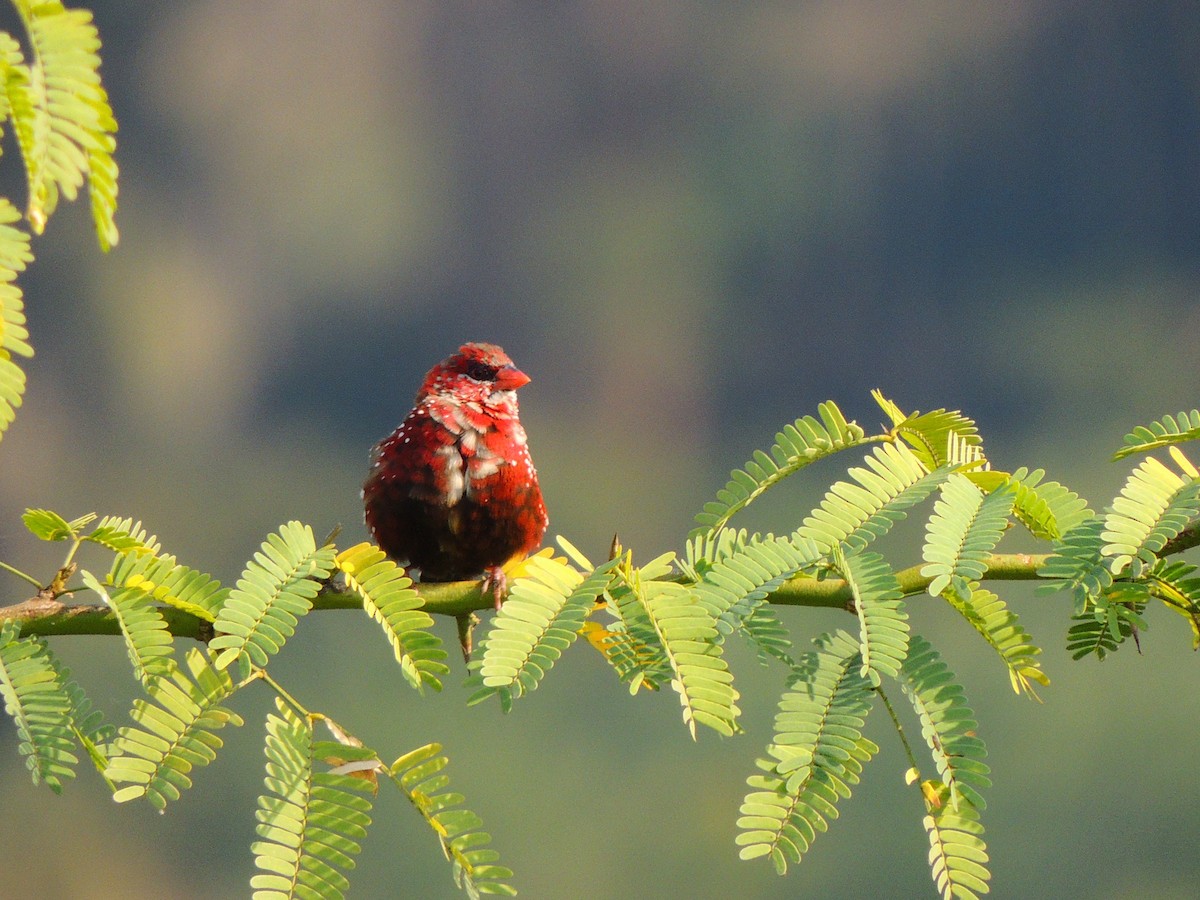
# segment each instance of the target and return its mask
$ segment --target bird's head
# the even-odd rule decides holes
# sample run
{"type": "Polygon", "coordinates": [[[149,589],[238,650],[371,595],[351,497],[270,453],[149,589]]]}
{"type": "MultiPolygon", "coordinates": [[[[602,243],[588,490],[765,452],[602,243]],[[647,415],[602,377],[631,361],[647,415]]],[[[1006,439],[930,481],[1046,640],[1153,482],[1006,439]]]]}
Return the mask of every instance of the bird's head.
{"type": "Polygon", "coordinates": [[[530,377],[516,367],[506,353],[498,346],[486,343],[466,343],[455,353],[433,367],[427,374],[416,399],[418,404],[431,395],[441,395],[463,402],[473,401],[486,406],[515,406],[515,396],[512,392],[530,382],[530,377]]]}

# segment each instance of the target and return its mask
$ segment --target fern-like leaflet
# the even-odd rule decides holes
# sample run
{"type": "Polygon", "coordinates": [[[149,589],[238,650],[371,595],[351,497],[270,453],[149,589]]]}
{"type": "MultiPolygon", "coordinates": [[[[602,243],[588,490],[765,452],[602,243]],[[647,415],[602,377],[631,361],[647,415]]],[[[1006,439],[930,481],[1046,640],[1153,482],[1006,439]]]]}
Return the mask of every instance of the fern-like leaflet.
{"type": "Polygon", "coordinates": [[[834,553],[835,567],[846,581],[851,590],[860,625],[861,674],[875,686],[880,684],[882,675],[896,677],[908,652],[909,635],[907,618],[898,581],[883,557],[873,552],[845,555],[836,547],[834,553]]]}
{"type": "Polygon", "coordinates": [[[497,864],[499,853],[487,846],[491,841],[490,835],[482,830],[482,820],[470,810],[461,808],[465,798],[460,794],[446,791],[450,779],[444,772],[449,760],[441,755],[442,745],[433,743],[406,754],[395,761],[390,768],[390,776],[437,835],[447,859],[451,861],[455,882],[475,900],[482,894],[514,896],[517,890],[504,881],[512,877],[512,870],[497,864]]]}
{"type": "MultiPolygon", "coordinates": [[[[113,219],[116,207],[116,167],[114,159],[116,123],[98,72],[100,40],[89,10],[67,9],[58,1],[40,2],[17,0],[15,5],[28,34],[33,57],[26,73],[21,79],[23,91],[11,97],[18,141],[25,162],[30,185],[28,218],[35,233],[41,233],[49,216],[54,212],[60,194],[73,201],[86,178],[89,184],[95,229],[102,247],[106,250],[117,242],[117,231],[113,219]]],[[[10,69],[22,64],[18,61],[10,61],[10,69]]]]}
{"type": "Polygon", "coordinates": [[[1042,652],[1020,623],[1017,616],[995,594],[972,582],[967,596],[948,594],[944,597],[993,648],[1007,667],[1014,692],[1019,694],[1023,692],[1037,699],[1032,682],[1045,686],[1049,684],[1049,678],[1041,668],[1037,658],[1042,652]]]}
{"type": "Polygon", "coordinates": [[[1152,594],[1186,619],[1191,627],[1193,636],[1193,649],[1200,649],[1200,577],[1194,577],[1197,567],[1186,563],[1161,561],[1152,571],[1147,579],[1152,594]]]}
{"type": "Polygon", "coordinates": [[[86,570],[80,574],[86,586],[98,595],[114,613],[120,626],[136,679],[144,683],[152,677],[169,675],[173,667],[173,641],[165,620],[147,593],[138,587],[116,587],[110,591],[86,570]]]}
{"type": "Polygon", "coordinates": [[[229,593],[220,583],[208,575],[176,562],[175,557],[144,552],[135,548],[116,556],[108,576],[108,583],[122,589],[140,592],[148,599],[180,610],[207,622],[214,622],[229,593]]]}
{"type": "Polygon", "coordinates": [[[19,219],[20,214],[6,198],[0,198],[0,435],[13,419],[23,397],[25,382],[24,372],[12,359],[13,355],[32,357],[33,349],[29,343],[21,291],[16,282],[16,277],[32,259],[28,235],[12,224],[19,219]]]}
{"type": "Polygon", "coordinates": [[[440,692],[442,685],[439,678],[450,671],[444,661],[447,655],[436,635],[429,631],[433,624],[432,617],[421,609],[423,601],[404,572],[374,545],[364,542],[339,553],[335,560],[336,567],[344,573],[348,587],[361,598],[365,611],[382,627],[390,642],[404,678],[419,692],[426,685],[440,692]]]}
{"type": "Polygon", "coordinates": [[[1030,471],[1023,466],[1011,473],[991,471],[974,471],[965,473],[972,483],[987,493],[1008,485],[1014,486],[1015,492],[1012,514],[1035,537],[1045,540],[1056,541],[1073,528],[1093,517],[1094,513],[1079,495],[1055,481],[1042,482],[1046,472],[1040,469],[1030,471]]]}
{"type": "Polygon", "coordinates": [[[732,471],[728,483],[695,519],[698,524],[690,536],[718,532],[738,512],[750,504],[769,488],[813,462],[863,442],[865,432],[855,423],[846,421],[842,413],[831,400],[818,405],[820,421],[811,416],[804,416],[779,432],[769,452],[759,451],[740,469],[732,471]]]}
{"type": "Polygon", "coordinates": [[[218,636],[209,643],[210,650],[219,651],[215,659],[216,668],[224,669],[237,659],[244,679],[254,665],[262,667],[294,632],[298,619],[309,611],[322,582],[327,579],[334,567],[334,551],[332,546],[317,548],[311,527],[294,521],[286,524],[265,541],[222,606],[214,624],[218,636]]]}
{"type": "Polygon", "coordinates": [[[746,783],[752,788],[741,805],[737,841],[742,859],[769,857],[780,875],[785,873],[789,862],[798,864],[818,832],[827,830],[828,819],[837,818],[837,801],[850,795],[850,785],[857,784],[862,767],[879,749],[860,733],[874,695],[870,684],[862,674],[857,642],[841,631],[818,641],[819,650],[805,655],[800,662],[798,675],[780,701],[773,743],[766,749],[770,758],[757,762],[765,774],[751,776],[746,783]]]}
{"type": "Polygon", "coordinates": [[[1135,580],[1157,561],[1157,553],[1200,514],[1200,480],[1179,476],[1154,457],[1147,457],[1135,468],[1104,519],[1104,530],[1101,536],[1105,543],[1101,550],[1114,576],[1127,572],[1135,580]]]}
{"type": "Polygon", "coordinates": [[[1081,616],[1092,602],[1113,584],[1113,572],[1102,556],[1104,519],[1095,517],[1081,523],[1066,533],[1056,545],[1053,553],[1038,572],[1039,577],[1056,580],[1057,584],[1047,586],[1049,590],[1066,590],[1073,596],[1073,616],[1081,616]]]}
{"type": "Polygon", "coordinates": [[[929,471],[955,462],[954,456],[960,455],[963,447],[979,448],[972,456],[982,460],[982,442],[975,422],[958,411],[936,410],[924,414],[917,412],[906,414],[892,401],[886,398],[878,389],[872,391],[872,396],[892,421],[891,434],[904,440],[929,471]],[[960,448],[959,454],[952,453],[951,448],[960,448]]]}
{"type": "Polygon", "coordinates": [[[579,636],[585,620],[594,607],[596,598],[604,593],[612,579],[612,571],[621,560],[611,560],[585,577],[561,561],[534,556],[525,562],[525,576],[515,582],[488,634],[482,655],[477,665],[478,681],[487,689],[508,691],[513,700],[534,690],[561,655],[579,636]]]}
{"type": "Polygon", "coordinates": [[[923,822],[930,841],[929,860],[933,879],[943,900],[976,900],[979,894],[988,894],[990,874],[986,866],[989,859],[982,836],[983,828],[977,811],[968,803],[949,803],[949,792],[945,786],[935,781],[927,782],[928,790],[927,795],[933,799],[927,802],[928,812],[923,822]]]}
{"type": "Polygon", "coordinates": [[[733,677],[722,656],[718,631],[714,620],[688,587],[671,582],[641,581],[638,590],[648,617],[656,631],[673,674],[672,685],[680,697],[684,722],[694,740],[696,723],[704,724],[727,737],[737,730],[736,719],[740,712],[735,704],[739,693],[732,687],[733,677]]]}
{"type": "Polygon", "coordinates": [[[976,735],[977,724],[964,696],[963,690],[941,657],[924,638],[914,635],[910,642],[909,653],[902,670],[902,683],[921,721],[922,733],[943,782],[949,789],[950,802],[957,807],[964,800],[980,811],[986,807],[981,792],[991,786],[984,744],[976,735]]]}
{"type": "Polygon", "coordinates": [[[9,621],[0,626],[0,694],[3,698],[7,714],[12,718],[20,740],[19,748],[35,784],[43,783],[59,794],[64,782],[75,777],[74,767],[79,761],[74,754],[75,746],[71,696],[66,689],[65,681],[43,641],[34,637],[21,638],[19,624],[9,621]]]}
{"type": "Polygon", "coordinates": [[[903,444],[883,444],[875,448],[865,459],[866,467],[856,467],[848,470],[854,482],[837,482],[828,491],[818,508],[805,518],[803,524],[795,533],[798,540],[810,540],[824,553],[840,545],[852,551],[862,550],[873,540],[887,533],[894,523],[905,518],[905,510],[928,497],[952,471],[949,466],[929,471],[917,456],[903,444]]]}
{"type": "Polygon", "coordinates": [[[1124,436],[1123,445],[1111,458],[1115,461],[1133,455],[1200,438],[1200,410],[1193,410],[1189,412],[1181,412],[1176,415],[1168,415],[1146,426],[1137,426],[1131,432],[1124,436]]]}
{"type": "Polygon", "coordinates": [[[105,774],[112,782],[129,784],[115,791],[114,800],[124,802],[144,796],[159,811],[192,785],[188,773],[195,767],[210,764],[223,742],[214,732],[228,724],[242,725],[242,718],[219,704],[232,694],[234,686],[228,673],[214,668],[202,651],[194,647],[185,657],[190,676],[176,665],[169,676],[150,679],[146,687],[150,700],[136,699],[131,714],[134,725],[120,727],[105,774]]]}
{"type": "Polygon", "coordinates": [[[252,877],[253,900],[290,900],[295,897],[341,900],[350,883],[341,870],[351,869],[370,822],[371,801],[364,794],[372,790],[373,782],[334,771],[317,771],[318,764],[330,757],[370,764],[375,752],[337,742],[315,740],[312,719],[299,716],[277,697],[276,712],[267,716],[265,793],[258,797],[257,833],[262,840],[251,844],[259,874],[252,877]]]}
{"type": "Polygon", "coordinates": [[[1146,623],[1141,615],[1150,596],[1150,587],[1144,583],[1120,584],[1096,598],[1086,611],[1073,616],[1067,639],[1067,650],[1075,660],[1092,654],[1102,661],[1108,653],[1115,652],[1126,639],[1146,629],[1146,623]]]}
{"type": "Polygon", "coordinates": [[[755,536],[730,553],[707,565],[702,578],[692,587],[697,599],[713,619],[721,635],[727,635],[740,628],[769,595],[785,581],[804,568],[816,564],[821,555],[811,540],[769,536],[763,537],[755,536]]]}
{"type": "Polygon", "coordinates": [[[986,560],[1004,534],[1016,492],[1004,486],[984,495],[965,475],[955,473],[946,481],[927,525],[927,537],[922,555],[927,564],[921,568],[921,575],[932,579],[928,587],[929,595],[938,596],[949,591],[962,599],[970,595],[970,582],[982,578],[987,570],[986,560]]]}
{"type": "Polygon", "coordinates": [[[91,532],[83,536],[84,540],[104,547],[116,553],[157,554],[160,548],[157,538],[148,534],[140,521],[135,521],[131,518],[122,518],[114,516],[106,516],[98,522],[91,532]]]}

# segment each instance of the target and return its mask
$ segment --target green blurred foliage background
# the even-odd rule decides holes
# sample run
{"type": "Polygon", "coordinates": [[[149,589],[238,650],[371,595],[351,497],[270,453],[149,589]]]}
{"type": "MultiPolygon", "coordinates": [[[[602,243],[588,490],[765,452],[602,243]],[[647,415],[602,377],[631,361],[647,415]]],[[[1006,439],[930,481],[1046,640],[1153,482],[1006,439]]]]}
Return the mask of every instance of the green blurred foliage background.
{"type": "MultiPolygon", "coordinates": [[[[1129,426],[1197,405],[1195,351],[1200,333],[1200,9],[1193,3],[895,2],[299,3],[93,4],[105,46],[103,72],[120,125],[122,245],[108,258],[96,252],[82,204],[57,215],[25,282],[34,346],[26,405],[0,448],[0,558],[49,575],[60,555],[23,535],[18,516],[26,506],[140,516],[181,559],[231,582],[264,535],[289,517],[364,538],[357,495],[369,445],[401,420],[423,371],[466,339],[500,342],[532,377],[522,407],[556,531],[599,558],[615,530],[642,560],[680,545],[695,511],[781,425],[831,397],[870,430],[882,418],[867,394],[876,385],[907,409],[960,408],[978,419],[996,467],[1041,466],[1103,507],[1128,471],[1105,461],[1129,426]]],[[[310,707],[326,710],[392,757],[432,739],[446,743],[454,785],[468,796],[527,898],[930,896],[919,797],[902,783],[903,757],[879,710],[867,732],[884,747],[833,829],[786,879],[736,859],[734,817],[756,754],[767,740],[782,673],[733,648],[749,735],[689,741],[673,696],[630,697],[582,646],[511,716],[464,706],[456,672],[444,694],[420,701],[403,684],[375,626],[344,612],[309,619],[274,669],[310,707]]],[[[1193,897],[1200,868],[1193,848],[1200,786],[1190,765],[1200,708],[1186,626],[1156,609],[1142,645],[1104,663],[1071,664],[1062,649],[1068,602],[1002,587],[1048,652],[1043,706],[1016,698],[985,647],[933,603],[914,602],[913,618],[966,683],[989,747],[996,785],[985,817],[998,897],[1193,897]]],[[[246,894],[266,689],[240,701],[248,726],[226,733],[227,750],[165,816],[111,802],[98,778],[85,777],[59,798],[31,786],[3,724],[0,896],[220,898],[246,894]]],[[[433,840],[400,800],[385,791],[354,882],[356,897],[456,897],[433,840]]],[[[110,715],[122,717],[134,690],[118,641],[70,637],[54,644],[110,715]]],[[[840,471],[828,462],[753,510],[745,525],[787,530],[840,471]]],[[[847,622],[843,613],[784,611],[797,642],[847,622]]],[[[890,543],[900,563],[919,546],[919,527],[890,543]]]]}

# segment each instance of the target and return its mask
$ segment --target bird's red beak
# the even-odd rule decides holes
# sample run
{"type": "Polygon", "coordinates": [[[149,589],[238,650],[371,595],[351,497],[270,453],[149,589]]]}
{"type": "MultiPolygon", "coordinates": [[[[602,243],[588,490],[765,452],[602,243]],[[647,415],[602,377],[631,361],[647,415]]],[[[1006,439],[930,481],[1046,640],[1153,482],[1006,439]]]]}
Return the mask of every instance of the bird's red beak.
{"type": "Polygon", "coordinates": [[[511,365],[506,365],[498,370],[494,380],[496,390],[515,390],[529,383],[531,379],[522,371],[511,365]]]}

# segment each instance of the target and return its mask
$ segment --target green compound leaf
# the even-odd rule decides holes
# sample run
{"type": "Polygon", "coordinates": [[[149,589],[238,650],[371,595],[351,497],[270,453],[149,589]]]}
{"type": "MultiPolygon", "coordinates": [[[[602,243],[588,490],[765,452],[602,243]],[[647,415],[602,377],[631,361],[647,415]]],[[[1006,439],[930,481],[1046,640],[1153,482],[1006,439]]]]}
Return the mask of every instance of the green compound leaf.
{"type": "Polygon", "coordinates": [[[9,621],[0,626],[0,694],[3,698],[6,712],[14,722],[20,742],[18,749],[24,757],[35,784],[45,784],[59,794],[64,782],[75,777],[74,767],[77,763],[71,695],[67,689],[65,680],[44,642],[35,637],[21,638],[19,624],[9,621]]]}
{"type": "Polygon", "coordinates": [[[838,817],[837,800],[850,796],[850,786],[857,783],[864,764],[879,750],[861,731],[874,695],[870,684],[862,675],[857,641],[841,631],[818,642],[818,652],[806,654],[788,691],[783,694],[776,717],[774,742],[767,748],[769,759],[758,760],[758,766],[765,774],[751,776],[746,783],[753,789],[746,795],[737,821],[741,859],[769,857],[779,874],[785,874],[789,863],[799,863],[818,833],[828,829],[828,820],[838,817]]]}
{"type": "Polygon", "coordinates": [[[1124,436],[1123,446],[1112,455],[1114,461],[1133,455],[1200,438],[1200,410],[1193,410],[1189,412],[1181,412],[1176,416],[1169,415],[1146,426],[1137,426],[1128,434],[1124,436]]]}
{"type": "Polygon", "coordinates": [[[17,0],[15,5],[28,34],[32,57],[27,69],[22,62],[19,47],[9,43],[4,49],[9,71],[8,88],[18,145],[25,161],[30,188],[28,218],[35,233],[41,234],[61,195],[73,201],[87,179],[95,228],[101,247],[107,251],[118,239],[113,217],[116,209],[117,169],[114,159],[116,123],[99,75],[100,40],[89,10],[66,8],[55,0],[34,3],[29,0],[17,0]]]}
{"type": "Polygon", "coordinates": [[[564,563],[546,557],[533,557],[525,562],[526,576],[516,581],[488,633],[479,662],[471,665],[478,670],[478,681],[485,688],[496,692],[507,691],[512,700],[535,689],[565,650],[579,637],[585,620],[594,608],[596,598],[604,593],[613,579],[612,572],[621,560],[611,560],[585,577],[564,563]]]}
{"type": "Polygon", "coordinates": [[[1073,624],[1068,631],[1067,649],[1075,661],[1091,654],[1102,660],[1110,653],[1115,652],[1126,639],[1146,629],[1147,625],[1141,615],[1150,597],[1150,586],[1145,584],[1123,584],[1113,588],[1096,598],[1087,610],[1072,617],[1073,624]]]}
{"type": "Polygon", "coordinates": [[[809,515],[795,534],[798,541],[810,540],[825,554],[840,545],[852,552],[862,550],[873,540],[887,533],[894,523],[906,517],[904,510],[924,500],[948,477],[953,468],[945,467],[930,472],[915,454],[902,444],[884,444],[874,448],[865,459],[866,468],[856,467],[848,470],[854,482],[837,482],[830,489],[818,508],[809,515]]]}
{"type": "Polygon", "coordinates": [[[162,615],[149,595],[139,588],[117,587],[110,591],[85,569],[80,575],[86,586],[98,595],[115,614],[125,640],[127,650],[136,678],[145,684],[150,678],[170,675],[175,665],[173,659],[173,638],[162,615]]]}
{"type": "Polygon", "coordinates": [[[1097,517],[1079,524],[1065,534],[1038,573],[1040,577],[1055,580],[1057,584],[1046,586],[1051,591],[1066,590],[1074,597],[1073,614],[1078,617],[1113,584],[1113,574],[1103,555],[1105,520],[1097,517]]]}
{"type": "Polygon", "coordinates": [[[642,581],[640,590],[646,612],[657,633],[673,675],[671,685],[680,696],[684,722],[695,740],[697,722],[727,736],[737,731],[736,719],[740,712],[735,703],[739,695],[732,685],[733,677],[722,656],[718,632],[715,621],[689,588],[672,582],[642,581]]]}
{"type": "Polygon", "coordinates": [[[955,462],[963,447],[980,448],[973,456],[982,460],[982,442],[975,422],[959,412],[940,409],[925,413],[914,412],[910,414],[903,413],[896,404],[884,397],[879,390],[873,390],[872,395],[892,421],[891,433],[897,435],[906,442],[929,471],[955,462]]]}
{"type": "MultiPolygon", "coordinates": [[[[32,259],[28,234],[12,225],[21,215],[6,198],[0,198],[0,435],[15,418],[15,410],[21,406],[26,380],[24,372],[13,360],[13,356],[32,357],[33,349],[29,343],[21,289],[16,282],[17,276],[32,259]]],[[[8,42],[13,40],[5,34],[8,42]]],[[[0,47],[0,58],[4,51],[0,47]]]]}
{"type": "Polygon", "coordinates": [[[39,509],[27,509],[21,518],[28,531],[40,540],[55,542],[75,539],[77,530],[61,516],[55,512],[39,509]]]}
{"type": "Polygon", "coordinates": [[[883,557],[872,552],[844,556],[839,548],[834,548],[835,567],[846,581],[851,590],[860,625],[861,674],[875,686],[880,685],[882,675],[896,677],[908,653],[909,629],[899,583],[883,557]]]}
{"type": "Polygon", "coordinates": [[[921,568],[921,575],[932,579],[928,588],[929,595],[938,596],[949,591],[960,597],[969,596],[969,582],[981,579],[987,570],[986,560],[1004,534],[1015,497],[1015,491],[1005,486],[985,495],[964,475],[955,473],[946,481],[927,526],[927,538],[922,552],[926,565],[921,568]]]}
{"type": "Polygon", "coordinates": [[[1039,469],[1031,472],[1022,467],[1011,473],[988,471],[968,471],[965,476],[987,493],[1006,485],[1013,485],[1017,491],[1012,511],[1015,518],[1039,539],[1056,541],[1073,528],[1096,515],[1077,494],[1057,482],[1042,482],[1045,472],[1039,469]]]}
{"type": "MultiPolygon", "coordinates": [[[[637,577],[623,577],[613,580],[607,592],[606,610],[615,620],[606,626],[591,620],[584,623],[582,631],[589,643],[599,651],[616,672],[621,681],[629,684],[631,695],[643,688],[656,691],[673,679],[673,671],[657,631],[647,612],[639,589],[635,588],[637,577]]],[[[503,704],[505,695],[502,690],[501,699],[503,704]]]]}
{"type": "Polygon", "coordinates": [[[505,881],[513,876],[512,870],[498,864],[499,856],[497,851],[487,846],[491,841],[490,835],[482,830],[483,822],[475,813],[461,807],[465,800],[461,794],[447,791],[450,778],[444,773],[448,763],[440,744],[432,743],[406,754],[395,761],[390,768],[391,777],[438,837],[444,853],[451,862],[455,881],[474,900],[482,894],[514,896],[517,890],[505,881]]]}
{"type": "Polygon", "coordinates": [[[948,603],[960,613],[997,653],[1008,669],[1014,693],[1024,693],[1037,700],[1032,681],[1044,686],[1050,683],[1049,678],[1041,668],[1037,658],[1042,652],[1041,648],[1034,644],[1031,636],[1020,623],[1017,616],[993,593],[982,588],[976,583],[971,583],[969,592],[965,597],[952,594],[943,595],[948,603]]]}
{"type": "Polygon", "coordinates": [[[213,668],[204,653],[194,647],[185,658],[191,678],[176,666],[168,677],[150,678],[146,689],[150,700],[135,700],[131,715],[135,725],[120,727],[105,775],[114,783],[129,783],[114,793],[114,801],[124,802],[144,796],[159,811],[191,786],[190,772],[194,767],[206,765],[213,761],[223,742],[214,732],[228,724],[241,726],[242,718],[219,704],[233,694],[234,686],[228,673],[213,668]]]}
{"type": "Polygon", "coordinates": [[[103,546],[116,553],[157,554],[160,548],[156,537],[148,534],[140,521],[112,516],[105,516],[83,540],[103,546]]]}
{"type": "Polygon", "coordinates": [[[762,604],[766,597],[799,571],[818,562],[822,554],[812,542],[804,539],[761,537],[756,535],[704,567],[703,577],[692,587],[696,598],[714,620],[722,637],[741,628],[745,622],[762,604]]]}
{"type": "Polygon", "coordinates": [[[359,596],[367,613],[380,625],[392,646],[394,654],[405,680],[420,692],[426,684],[438,692],[443,687],[440,678],[450,671],[444,661],[447,655],[439,638],[430,631],[433,625],[433,618],[421,609],[423,601],[402,569],[386,557],[385,553],[370,543],[365,542],[337,554],[335,566],[344,573],[348,587],[359,596]]]}
{"type": "Polygon", "coordinates": [[[962,688],[936,650],[922,637],[913,635],[900,680],[921,721],[922,733],[943,782],[949,789],[949,802],[957,808],[964,801],[976,809],[982,810],[986,807],[981,792],[991,787],[990,770],[984,761],[987,749],[975,733],[978,726],[968,705],[962,688]]]}
{"type": "Polygon", "coordinates": [[[209,643],[210,650],[219,651],[214,664],[219,669],[227,668],[235,660],[239,662],[242,679],[247,677],[253,666],[265,666],[270,656],[278,652],[294,631],[299,618],[311,610],[313,599],[334,568],[334,550],[332,546],[317,549],[311,527],[294,521],[284,525],[264,542],[218,613],[214,628],[219,635],[209,643]]]}
{"type": "Polygon", "coordinates": [[[776,441],[769,452],[757,451],[742,469],[733,470],[725,488],[718,492],[717,499],[706,504],[703,511],[696,516],[697,528],[691,533],[691,537],[718,531],[737,513],[783,479],[818,460],[862,443],[865,433],[856,423],[846,421],[842,413],[831,400],[819,405],[820,421],[811,416],[802,417],[776,434],[776,441]]]}
{"type": "Polygon", "coordinates": [[[949,802],[949,793],[945,786],[933,781],[928,783],[934,802],[923,821],[931,846],[929,857],[932,877],[943,900],[977,900],[978,895],[988,893],[991,875],[986,866],[989,861],[978,811],[968,803],[962,802],[956,806],[949,802]]]}
{"type": "Polygon", "coordinates": [[[362,794],[372,791],[374,782],[335,771],[317,771],[317,766],[331,755],[368,763],[376,757],[372,751],[335,742],[315,741],[312,720],[300,717],[277,697],[276,712],[267,717],[265,793],[258,797],[257,834],[263,839],[251,844],[259,874],[252,877],[253,900],[290,900],[295,897],[339,900],[351,886],[343,871],[351,869],[370,822],[371,800],[362,794]]]}
{"type": "Polygon", "coordinates": [[[153,545],[147,543],[145,551],[137,546],[116,556],[108,576],[108,584],[121,588],[141,592],[148,600],[181,610],[207,622],[214,622],[230,591],[210,576],[177,563],[174,557],[169,555],[157,556],[146,551],[153,545]]]}
{"type": "Polygon", "coordinates": [[[1127,571],[1131,578],[1139,578],[1158,561],[1156,554],[1200,513],[1200,482],[1176,474],[1155,458],[1150,457],[1143,460],[1133,471],[1104,519],[1102,554],[1115,577],[1127,571]]]}

